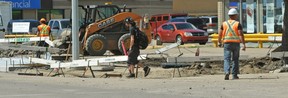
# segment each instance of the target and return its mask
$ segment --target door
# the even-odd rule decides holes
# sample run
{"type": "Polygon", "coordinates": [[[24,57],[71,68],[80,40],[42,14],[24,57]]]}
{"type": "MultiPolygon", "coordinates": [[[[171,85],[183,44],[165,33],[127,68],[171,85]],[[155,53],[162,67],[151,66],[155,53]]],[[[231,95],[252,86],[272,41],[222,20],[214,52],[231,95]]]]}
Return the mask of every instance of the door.
{"type": "Polygon", "coordinates": [[[61,37],[61,33],[59,31],[60,27],[60,23],[57,21],[53,21],[50,27],[51,29],[51,33],[53,37],[53,39],[60,39],[61,37]]]}
{"type": "Polygon", "coordinates": [[[171,24],[168,25],[167,36],[168,34],[167,38],[169,42],[175,42],[176,37],[177,33],[176,34],[175,29],[173,25],[171,24]]]}
{"type": "Polygon", "coordinates": [[[170,31],[169,26],[170,25],[166,24],[162,26],[162,30],[160,31],[159,31],[161,35],[161,38],[162,42],[169,42],[170,33],[168,32],[170,31]]]}

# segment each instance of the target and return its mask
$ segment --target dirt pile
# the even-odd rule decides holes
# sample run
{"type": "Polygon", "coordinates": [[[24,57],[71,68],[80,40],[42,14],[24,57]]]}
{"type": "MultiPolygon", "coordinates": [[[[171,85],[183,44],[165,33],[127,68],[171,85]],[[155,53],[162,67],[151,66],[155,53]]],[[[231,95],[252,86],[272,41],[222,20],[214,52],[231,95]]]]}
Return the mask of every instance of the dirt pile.
{"type": "MultiPolygon", "coordinates": [[[[252,58],[244,61],[240,61],[239,63],[240,69],[240,73],[243,74],[247,74],[264,73],[268,73],[271,71],[273,71],[282,67],[283,63],[281,59],[267,57],[263,57],[261,58],[252,58]]],[[[197,63],[193,63],[191,66],[183,68],[182,72],[191,74],[195,75],[200,74],[208,75],[219,74],[224,74],[223,67],[224,62],[222,61],[218,61],[216,62],[209,62],[197,63]]],[[[146,60],[141,61],[146,65],[153,67],[162,67],[161,64],[167,62],[165,61],[166,59],[164,58],[150,58],[146,60]]]]}

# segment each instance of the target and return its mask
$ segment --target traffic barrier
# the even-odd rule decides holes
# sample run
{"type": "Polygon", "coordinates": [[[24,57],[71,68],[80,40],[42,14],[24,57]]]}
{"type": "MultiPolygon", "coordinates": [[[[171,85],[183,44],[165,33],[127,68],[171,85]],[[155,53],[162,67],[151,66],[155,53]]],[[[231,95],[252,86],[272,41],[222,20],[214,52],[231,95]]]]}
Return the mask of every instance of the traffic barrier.
{"type": "MultiPolygon", "coordinates": [[[[282,42],[282,34],[268,34],[258,33],[256,34],[244,34],[245,40],[245,42],[256,42],[258,43],[258,47],[261,48],[263,48],[263,42],[282,42]]],[[[213,46],[216,47],[218,47],[218,34],[213,34],[209,36],[213,39],[210,40],[213,42],[213,46]]]]}

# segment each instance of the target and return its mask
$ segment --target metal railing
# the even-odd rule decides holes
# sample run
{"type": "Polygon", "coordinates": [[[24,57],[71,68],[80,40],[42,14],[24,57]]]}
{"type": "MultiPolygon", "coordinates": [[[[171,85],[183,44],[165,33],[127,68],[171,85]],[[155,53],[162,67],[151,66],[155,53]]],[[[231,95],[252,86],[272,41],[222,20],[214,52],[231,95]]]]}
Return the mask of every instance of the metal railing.
{"type": "MultiPolygon", "coordinates": [[[[282,34],[280,33],[276,34],[278,33],[269,34],[258,33],[254,34],[244,34],[245,40],[245,42],[256,42],[258,43],[258,47],[261,48],[263,48],[263,42],[276,42],[278,43],[282,42],[282,34]]],[[[216,34],[213,34],[209,36],[213,39],[210,40],[213,42],[213,46],[216,47],[218,47],[218,36],[220,35],[216,34]]]]}

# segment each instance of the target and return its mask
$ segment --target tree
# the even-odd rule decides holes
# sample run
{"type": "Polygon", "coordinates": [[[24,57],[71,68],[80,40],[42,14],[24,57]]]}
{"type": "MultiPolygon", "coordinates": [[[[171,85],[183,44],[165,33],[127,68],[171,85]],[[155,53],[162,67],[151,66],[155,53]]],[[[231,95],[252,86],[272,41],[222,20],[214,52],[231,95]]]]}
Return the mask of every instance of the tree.
{"type": "MultiPolygon", "coordinates": [[[[283,22],[284,21],[283,31],[284,29],[282,36],[282,50],[284,51],[288,51],[288,28],[287,30],[288,26],[288,0],[283,0],[285,5],[284,18],[283,22]]],[[[288,57],[284,57],[285,64],[288,64],[288,57]]]]}

